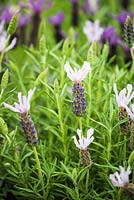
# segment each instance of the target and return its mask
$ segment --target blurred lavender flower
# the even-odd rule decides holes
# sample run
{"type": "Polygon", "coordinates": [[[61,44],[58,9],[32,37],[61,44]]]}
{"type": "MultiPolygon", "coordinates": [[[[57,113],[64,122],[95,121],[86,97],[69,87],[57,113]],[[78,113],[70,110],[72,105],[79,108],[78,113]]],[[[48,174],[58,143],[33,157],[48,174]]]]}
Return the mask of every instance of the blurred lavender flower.
{"type": "Polygon", "coordinates": [[[94,21],[96,22],[86,21],[85,25],[83,29],[84,34],[86,35],[89,42],[93,43],[95,41],[100,41],[102,35],[104,30],[105,29],[101,28],[98,20],[94,21]]]}
{"type": "Polygon", "coordinates": [[[116,33],[115,29],[113,28],[115,27],[109,26],[104,30],[104,31],[101,38],[101,41],[104,45],[107,41],[109,43],[110,49],[110,57],[111,57],[116,54],[116,49],[118,44],[120,44],[120,40],[117,34],[116,33]]]}
{"type": "Polygon", "coordinates": [[[13,13],[10,5],[7,5],[4,9],[0,18],[1,21],[5,21],[8,25],[10,21],[14,13],[13,13]]]}
{"type": "Polygon", "coordinates": [[[127,16],[133,17],[132,16],[134,15],[130,12],[128,12],[124,10],[123,10],[118,14],[120,15],[116,16],[112,14],[110,15],[118,22],[119,22],[120,25],[122,29],[124,28],[124,24],[126,20],[127,16]]]}
{"type": "Polygon", "coordinates": [[[55,26],[61,25],[61,24],[64,20],[64,16],[63,12],[59,12],[55,15],[50,17],[49,20],[50,24],[54,25],[55,26]]]}
{"type": "Polygon", "coordinates": [[[63,12],[59,12],[55,15],[50,17],[49,19],[49,23],[53,25],[55,30],[55,38],[57,42],[59,42],[63,39],[65,38],[65,34],[62,32],[61,25],[64,20],[64,16],[63,12]]]}
{"type": "Polygon", "coordinates": [[[74,139],[74,144],[75,142],[76,147],[80,149],[80,162],[82,166],[86,166],[90,164],[91,164],[91,159],[90,154],[87,148],[88,148],[89,145],[93,142],[94,138],[93,133],[94,133],[94,129],[90,128],[87,132],[87,137],[84,137],[82,134],[81,130],[77,129],[77,133],[79,137],[79,139],[77,142],[76,136],[71,137],[74,139]]]}
{"type": "Polygon", "coordinates": [[[109,177],[112,182],[112,184],[116,187],[123,187],[121,188],[126,187],[127,187],[129,183],[129,176],[131,172],[130,167],[129,165],[126,172],[124,168],[125,167],[119,166],[120,170],[120,174],[117,172],[113,173],[115,174],[110,174],[110,176],[109,177]]]}
{"type": "Polygon", "coordinates": [[[89,15],[94,15],[99,9],[99,0],[85,0],[85,2],[83,8],[84,12],[91,14],[89,15]]]}
{"type": "Polygon", "coordinates": [[[74,83],[72,91],[73,97],[73,110],[74,114],[77,114],[75,115],[80,116],[86,113],[86,101],[84,95],[84,89],[83,84],[82,82],[91,69],[90,65],[89,63],[85,61],[82,67],[82,69],[78,70],[76,68],[73,70],[68,62],[65,64],[64,68],[67,73],[67,75],[74,83]]]}
{"type": "Polygon", "coordinates": [[[26,29],[27,25],[30,21],[30,18],[32,18],[28,15],[24,15],[20,14],[19,16],[18,25],[20,29],[19,32],[19,36],[18,37],[19,41],[21,44],[25,44],[26,40],[26,29]]]}
{"type": "Polygon", "coordinates": [[[15,45],[17,40],[15,37],[8,46],[6,46],[8,34],[7,33],[4,29],[5,21],[1,21],[0,26],[0,51],[1,53],[4,49],[4,52],[6,52],[13,48],[15,45]]]}
{"type": "Polygon", "coordinates": [[[30,7],[33,12],[36,13],[40,13],[43,9],[44,7],[43,6],[45,2],[45,0],[37,0],[39,1],[33,0],[29,0],[30,7]]]}
{"type": "Polygon", "coordinates": [[[72,4],[72,15],[71,13],[72,17],[72,25],[74,26],[78,26],[79,16],[79,3],[78,5],[79,0],[70,0],[70,1],[72,4]]]}
{"type": "Polygon", "coordinates": [[[128,15],[128,13],[127,12],[122,10],[118,16],[116,16],[117,21],[118,21],[121,26],[121,27],[125,25],[124,24],[128,15]]]}
{"type": "Polygon", "coordinates": [[[101,41],[103,42],[101,43],[106,43],[108,41],[110,46],[116,46],[119,42],[119,38],[116,33],[114,27],[110,26],[108,27],[104,30],[104,31],[102,35],[101,41]]]}
{"type": "Polygon", "coordinates": [[[28,94],[27,98],[26,96],[22,96],[22,94],[20,91],[18,94],[18,99],[19,103],[14,103],[15,106],[14,107],[6,103],[4,103],[4,106],[9,109],[13,111],[14,112],[18,112],[20,116],[20,122],[22,129],[24,133],[24,136],[26,141],[29,145],[33,145],[34,146],[38,144],[38,141],[37,132],[34,126],[34,124],[29,113],[30,107],[30,101],[33,95],[34,92],[35,91],[30,89],[28,93],[28,94]]]}
{"type": "Polygon", "coordinates": [[[41,17],[40,15],[43,10],[48,9],[52,6],[52,2],[51,1],[41,0],[35,1],[37,0],[29,0],[29,5],[31,9],[33,12],[32,23],[32,27],[30,35],[30,42],[28,43],[35,45],[37,41],[37,38],[39,26],[41,21],[41,17]]]}
{"type": "Polygon", "coordinates": [[[28,15],[21,15],[20,13],[19,17],[18,22],[19,27],[22,27],[27,25],[30,21],[30,16],[28,15]]]}

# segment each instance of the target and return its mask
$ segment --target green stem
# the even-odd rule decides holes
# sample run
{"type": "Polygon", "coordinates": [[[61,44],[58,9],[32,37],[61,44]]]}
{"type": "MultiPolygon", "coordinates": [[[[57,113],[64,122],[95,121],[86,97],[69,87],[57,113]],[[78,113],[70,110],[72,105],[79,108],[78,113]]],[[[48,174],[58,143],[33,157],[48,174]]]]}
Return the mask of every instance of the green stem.
{"type": "Polygon", "coordinates": [[[5,52],[5,50],[9,42],[11,36],[9,34],[7,38],[7,39],[5,43],[6,43],[4,48],[1,53],[0,60],[0,73],[2,70],[2,62],[5,52]]]}
{"type": "Polygon", "coordinates": [[[62,114],[62,101],[58,94],[54,95],[56,96],[56,100],[58,109],[58,116],[61,132],[62,136],[62,140],[64,152],[64,158],[66,162],[67,159],[67,154],[66,139],[66,133],[64,129],[63,119],[62,114]]]}
{"type": "Polygon", "coordinates": [[[110,127],[109,134],[108,133],[109,137],[108,140],[107,153],[107,158],[109,162],[111,158],[111,134],[112,132],[110,127]]]}
{"type": "Polygon", "coordinates": [[[79,190],[77,186],[75,186],[75,190],[77,198],[77,200],[79,200],[79,190]]]}
{"type": "Polygon", "coordinates": [[[25,187],[27,188],[27,184],[25,179],[23,169],[22,171],[21,161],[19,155],[18,156],[17,152],[15,152],[15,157],[16,163],[18,167],[19,172],[21,177],[21,179],[23,182],[25,187]]]}
{"type": "Polygon", "coordinates": [[[87,172],[85,184],[85,192],[88,193],[89,189],[89,185],[90,175],[89,170],[88,168],[87,172]]]}
{"type": "Polygon", "coordinates": [[[126,134],[124,137],[124,150],[123,148],[124,152],[124,161],[126,161],[126,134]]]}
{"type": "Polygon", "coordinates": [[[82,118],[80,117],[78,118],[79,122],[79,127],[82,132],[82,118]]]}
{"type": "Polygon", "coordinates": [[[130,51],[132,60],[131,73],[131,77],[130,80],[132,78],[134,71],[134,51],[131,47],[130,51]]]}
{"type": "Polygon", "coordinates": [[[118,192],[118,195],[117,200],[121,200],[122,191],[121,187],[118,192]]]}
{"type": "Polygon", "coordinates": [[[91,90],[92,92],[91,87],[91,79],[92,81],[91,77],[92,75],[90,71],[89,76],[88,85],[87,92],[88,96],[87,97],[88,106],[87,107],[87,116],[88,116],[86,121],[87,127],[89,124],[89,118],[91,115],[91,107],[92,109],[91,102],[91,98],[92,94],[91,90]]]}
{"type": "Polygon", "coordinates": [[[134,170],[133,168],[132,175],[132,183],[134,183],[134,170]]]}
{"type": "Polygon", "coordinates": [[[45,197],[45,193],[44,184],[43,178],[42,171],[39,158],[38,155],[37,150],[35,146],[32,146],[35,157],[37,167],[39,179],[41,184],[43,193],[43,197],[45,197]]]}
{"type": "Polygon", "coordinates": [[[62,88],[64,84],[64,80],[65,72],[64,67],[63,67],[66,61],[66,56],[64,56],[62,61],[61,64],[61,68],[60,73],[61,71],[60,76],[60,87],[62,88]]]}
{"type": "Polygon", "coordinates": [[[103,87],[102,86],[102,79],[104,71],[104,63],[102,63],[102,65],[100,67],[98,78],[97,92],[96,101],[97,109],[99,110],[101,96],[101,92],[103,87]]]}

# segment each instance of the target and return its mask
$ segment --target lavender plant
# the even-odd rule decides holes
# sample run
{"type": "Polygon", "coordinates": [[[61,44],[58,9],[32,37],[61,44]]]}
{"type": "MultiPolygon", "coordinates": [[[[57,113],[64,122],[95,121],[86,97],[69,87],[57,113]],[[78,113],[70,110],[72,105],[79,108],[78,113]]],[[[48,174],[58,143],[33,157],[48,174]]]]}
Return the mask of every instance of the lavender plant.
{"type": "MultiPolygon", "coordinates": [[[[1,106],[0,118],[0,199],[7,200],[7,199],[22,200],[46,199],[51,200],[57,199],[82,200],[114,200],[118,199],[133,200],[134,188],[134,176],[133,125],[134,116],[133,101],[133,70],[128,70],[128,66],[132,60],[125,61],[125,56],[121,46],[121,38],[119,38],[120,28],[120,24],[109,16],[109,12],[116,10],[116,17],[122,8],[120,2],[113,0],[108,3],[102,0],[99,5],[100,9],[94,9],[93,14],[83,12],[82,7],[84,2],[79,1],[79,23],[75,30],[70,28],[71,22],[71,5],[70,1],[66,1],[62,4],[58,1],[53,1],[53,6],[48,12],[44,12],[44,4],[40,7],[39,16],[41,24],[35,27],[38,39],[33,46],[27,44],[23,45],[18,45],[10,51],[5,52],[8,59],[7,65],[8,69],[2,75],[0,87],[0,108],[1,106]],[[48,20],[54,13],[58,13],[59,11],[64,13],[65,20],[62,26],[67,38],[62,42],[55,44],[51,25],[48,20]],[[84,25],[86,20],[90,20],[90,25],[99,20],[103,27],[111,27],[106,35],[106,30],[97,25],[91,35],[91,27],[87,30],[86,35],[91,37],[88,42],[83,32],[84,25]],[[110,42],[115,42],[116,51],[112,54],[116,59],[109,57],[110,50],[111,46],[110,42]],[[36,88],[35,94],[28,88],[36,88]],[[104,43],[100,41],[106,36],[104,43]],[[77,40],[74,33],[74,32],[77,32],[77,40]],[[18,94],[18,102],[15,101],[18,94]],[[12,107],[12,101],[16,103],[12,107]],[[19,117],[15,114],[19,113],[19,117]]],[[[31,25],[29,19],[25,29],[28,36],[31,31],[31,25]]],[[[15,29],[6,29],[6,25],[4,29],[8,34],[14,34],[15,29]]],[[[35,15],[34,9],[32,13],[27,13],[29,4],[20,5],[26,7],[26,14],[35,15]]],[[[35,8],[41,1],[31,1],[35,8]]],[[[129,8],[133,11],[133,5],[129,2],[129,8]]],[[[20,9],[19,18],[23,14],[20,9]]],[[[19,32],[19,27],[17,27],[17,35],[19,32]]],[[[4,48],[8,48],[9,42],[4,48]]],[[[4,6],[0,12],[3,13],[4,6]]],[[[6,4],[6,0],[2,5],[6,4]]]]}

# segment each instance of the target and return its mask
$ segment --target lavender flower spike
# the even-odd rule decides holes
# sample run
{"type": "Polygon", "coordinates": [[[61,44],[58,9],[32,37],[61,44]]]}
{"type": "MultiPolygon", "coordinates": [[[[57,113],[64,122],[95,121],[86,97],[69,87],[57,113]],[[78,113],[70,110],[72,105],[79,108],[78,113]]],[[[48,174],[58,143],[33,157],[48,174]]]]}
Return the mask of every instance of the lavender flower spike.
{"type": "Polygon", "coordinates": [[[77,148],[78,147],[80,150],[80,162],[82,166],[86,166],[90,164],[92,164],[91,157],[89,152],[87,148],[93,141],[94,139],[93,135],[94,131],[94,129],[90,128],[87,132],[87,137],[84,137],[82,134],[81,130],[77,129],[77,133],[79,137],[79,139],[77,142],[76,136],[71,137],[74,139],[74,142],[77,148]]]}
{"type": "Polygon", "coordinates": [[[94,23],[90,21],[86,21],[85,25],[83,29],[84,34],[86,35],[89,42],[92,43],[95,41],[100,41],[102,34],[104,30],[104,29],[100,27],[99,22],[97,19],[94,23]]]}
{"type": "Polygon", "coordinates": [[[38,139],[37,132],[34,126],[34,124],[29,113],[30,107],[30,101],[32,97],[34,90],[29,90],[27,98],[26,96],[22,96],[22,93],[19,92],[18,95],[18,99],[19,103],[14,102],[14,106],[12,106],[6,103],[4,103],[4,106],[9,109],[15,112],[18,112],[20,116],[20,123],[24,134],[25,140],[28,144],[34,146],[38,144],[38,139]]]}
{"type": "Polygon", "coordinates": [[[109,177],[112,182],[112,184],[116,187],[126,187],[129,183],[129,175],[131,172],[130,167],[129,165],[126,172],[125,169],[121,166],[119,166],[120,170],[120,174],[117,172],[113,173],[115,174],[110,174],[110,176],[109,177]]]}
{"type": "Polygon", "coordinates": [[[86,101],[84,95],[84,88],[82,82],[82,81],[86,76],[90,70],[91,70],[90,65],[89,63],[85,61],[82,67],[82,69],[78,70],[76,68],[73,70],[68,62],[65,64],[64,68],[67,73],[67,75],[74,83],[72,91],[73,99],[73,113],[77,115],[78,116],[82,116],[80,115],[86,114],[86,101]]]}

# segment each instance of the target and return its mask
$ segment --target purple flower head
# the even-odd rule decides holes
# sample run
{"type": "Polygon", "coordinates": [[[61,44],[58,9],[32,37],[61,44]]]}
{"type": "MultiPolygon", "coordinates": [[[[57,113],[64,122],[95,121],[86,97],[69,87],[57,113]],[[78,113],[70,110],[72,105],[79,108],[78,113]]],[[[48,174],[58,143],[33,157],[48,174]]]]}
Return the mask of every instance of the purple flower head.
{"type": "Polygon", "coordinates": [[[95,13],[95,11],[96,13],[99,8],[99,0],[85,0],[85,2],[83,8],[84,12],[91,13],[89,14],[94,15],[95,13]]]}
{"type": "Polygon", "coordinates": [[[128,17],[128,13],[125,11],[121,11],[120,14],[116,17],[117,21],[121,24],[119,25],[124,25],[124,24],[126,20],[127,15],[128,17]]]}
{"type": "Polygon", "coordinates": [[[119,22],[119,24],[123,27],[126,20],[127,16],[129,16],[133,17],[133,14],[130,12],[128,12],[124,10],[122,10],[119,14],[118,16],[113,15],[115,14],[110,14],[110,16],[114,19],[119,22]]]}
{"type": "Polygon", "coordinates": [[[108,26],[110,27],[107,27],[104,31],[102,35],[101,41],[103,42],[101,43],[105,43],[107,40],[111,46],[116,46],[119,42],[119,38],[116,33],[114,28],[112,26],[108,26]]]}
{"type": "Polygon", "coordinates": [[[78,2],[78,0],[70,0],[71,3],[74,4],[78,2]]]}
{"type": "Polygon", "coordinates": [[[29,23],[30,19],[30,16],[28,15],[19,15],[19,18],[18,23],[19,27],[21,27],[25,26],[29,23]]]}
{"type": "Polygon", "coordinates": [[[1,21],[5,21],[5,22],[9,23],[13,15],[13,12],[11,10],[11,6],[9,5],[7,5],[2,13],[1,18],[0,16],[1,21]]]}
{"type": "Polygon", "coordinates": [[[45,2],[45,0],[37,0],[39,1],[33,0],[29,0],[29,2],[30,6],[33,11],[33,12],[38,13],[39,13],[43,10],[43,6],[45,2]]]}
{"type": "Polygon", "coordinates": [[[55,15],[50,17],[49,19],[49,23],[55,26],[60,25],[64,20],[64,16],[63,12],[59,12],[55,15]]]}
{"type": "Polygon", "coordinates": [[[52,6],[52,1],[46,0],[37,0],[39,1],[33,0],[29,0],[30,7],[34,13],[38,13],[37,14],[41,12],[43,9],[47,10],[51,8],[52,6]],[[45,4],[45,8],[44,9],[44,4],[45,4]]]}

